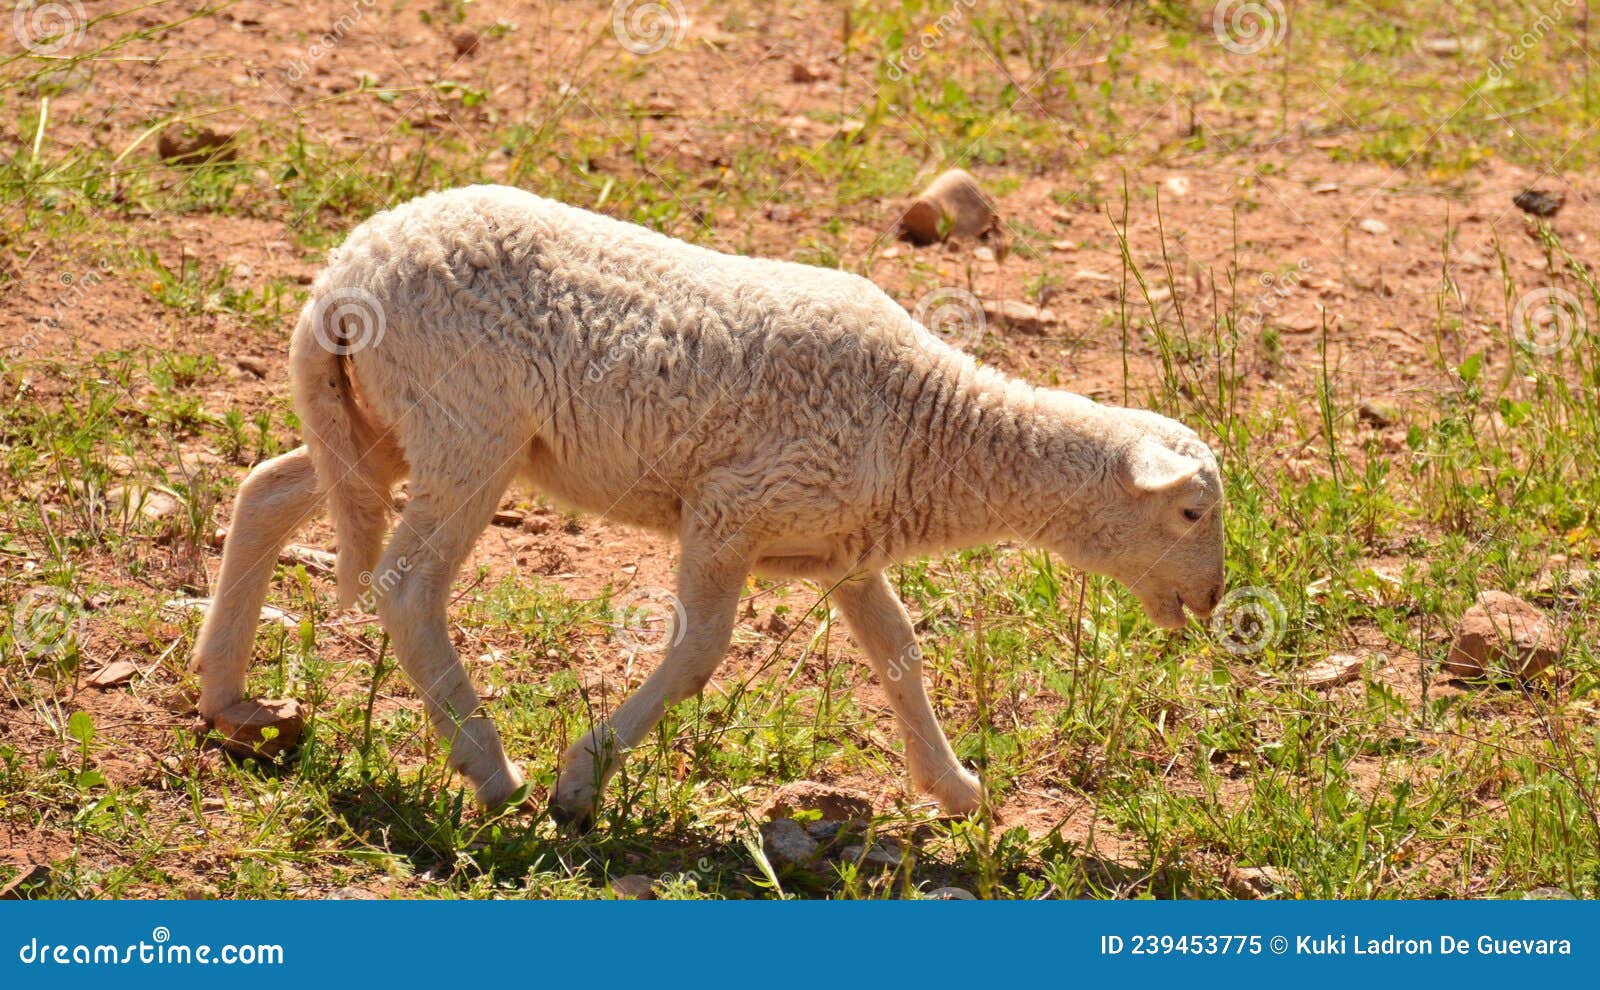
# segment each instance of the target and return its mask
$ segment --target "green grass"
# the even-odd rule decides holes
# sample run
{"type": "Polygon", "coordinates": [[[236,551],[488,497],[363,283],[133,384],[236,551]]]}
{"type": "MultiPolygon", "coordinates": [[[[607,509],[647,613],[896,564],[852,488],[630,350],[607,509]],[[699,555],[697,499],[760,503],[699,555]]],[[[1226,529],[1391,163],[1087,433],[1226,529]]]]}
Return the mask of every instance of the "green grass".
{"type": "MultiPolygon", "coordinates": [[[[184,714],[196,616],[165,604],[201,592],[239,470],[299,442],[286,394],[236,396],[226,359],[175,334],[108,351],[0,351],[0,706],[0,823],[57,851],[30,897],[319,896],[342,889],[406,897],[606,897],[608,877],[655,875],[664,897],[900,897],[954,882],[988,897],[1241,896],[1240,870],[1268,867],[1267,895],[1293,897],[1513,897],[1545,886],[1600,897],[1600,722],[1593,623],[1600,586],[1543,601],[1563,635],[1562,678],[1462,688],[1438,672],[1453,619],[1486,587],[1533,594],[1552,555],[1590,561],[1600,546],[1600,354],[1592,334],[1547,357],[1512,341],[1513,303],[1546,283],[1568,290],[1592,319],[1600,305],[1596,273],[1541,225],[1547,280],[1500,265],[1505,308],[1485,342],[1448,286],[1449,236],[1429,248],[1441,272],[1422,388],[1400,396],[1403,424],[1382,434],[1361,423],[1359,380],[1327,359],[1293,393],[1256,387],[1249,369],[1281,361],[1281,341],[1255,281],[1238,270],[1212,271],[1213,294],[1163,306],[1153,290],[1186,280],[1170,257],[1153,263],[1124,243],[1115,316],[1088,338],[1156,373],[1126,377],[1124,395],[1200,428],[1221,454],[1228,487],[1229,582],[1276,602],[1261,649],[1232,653],[1210,630],[1157,631],[1122,590],[1022,547],[983,548],[897,567],[892,579],[919,620],[934,699],[961,758],[981,770],[994,807],[1037,809],[1029,820],[940,820],[915,796],[882,802],[871,832],[905,841],[901,867],[771,867],[759,850],[757,807],[786,779],[892,783],[904,773],[890,719],[862,703],[865,670],[810,586],[751,586],[765,612],[777,604],[790,630],[782,639],[739,627],[731,676],[671,714],[611,787],[597,831],[577,840],[526,816],[484,816],[450,774],[377,627],[336,623],[327,579],[283,565],[270,601],[301,619],[296,628],[263,625],[250,690],[300,698],[314,713],[305,742],[281,764],[236,762],[199,743],[184,714]],[[139,665],[128,704],[76,694],[82,677],[113,656],[139,665]],[[1299,675],[1332,652],[1366,657],[1354,686],[1315,691],[1299,675]],[[115,487],[167,492],[179,508],[158,519],[116,507],[115,487]]],[[[1162,219],[1150,189],[1093,181],[1097,164],[1171,169],[1275,151],[1290,142],[1331,141],[1315,155],[1401,167],[1419,181],[1458,182],[1485,160],[1578,170],[1595,164],[1585,38],[1569,26],[1546,35],[1498,79],[1484,67],[1543,9],[1531,4],[1295,4],[1287,42],[1253,55],[1228,54],[1211,35],[1208,3],[1050,4],[1024,22],[1015,4],[977,4],[963,32],[893,79],[879,57],[837,69],[879,89],[823,112],[798,140],[782,134],[779,103],[758,97],[696,133],[705,148],[735,137],[716,165],[671,152],[648,126],[652,62],[616,59],[604,33],[569,53],[568,75],[615,99],[597,116],[551,85],[515,108],[467,62],[441,85],[386,80],[250,121],[238,161],[172,168],[136,147],[85,136],[94,108],[60,111],[125,49],[163,37],[112,14],[64,57],[0,62],[0,101],[18,125],[0,150],[0,285],[12,285],[40,249],[129,288],[169,326],[220,325],[239,338],[280,349],[305,287],[276,272],[247,278],[145,222],[152,215],[275,223],[301,259],[314,261],[367,214],[426,190],[473,181],[510,181],[697,240],[749,247],[747,215],[774,203],[826,213],[793,247],[810,262],[864,269],[882,209],[928,167],[957,162],[986,169],[1002,194],[1039,175],[1057,177],[1056,202],[1106,213],[1110,245],[1132,224],[1162,219]],[[419,110],[359,148],[321,135],[388,106],[419,110]],[[1444,23],[1470,24],[1475,54],[1432,54],[1421,42],[1444,23]],[[473,140],[417,125],[436,98],[472,124],[473,140]],[[1144,127],[1177,105],[1196,127],[1144,127]],[[1031,106],[995,61],[1034,86],[1031,106]]],[[[578,600],[552,578],[467,575],[452,620],[510,748],[539,789],[552,784],[555,757],[616,694],[584,675],[615,660],[610,595],[578,600]]],[[[852,52],[902,51],[948,4],[852,5],[852,52]]],[[[206,121],[228,107],[200,92],[152,123],[206,121]]],[[[405,4],[396,16],[457,22],[462,10],[405,4]]],[[[531,23],[500,29],[508,44],[538,45],[531,23]]],[[[730,31],[760,9],[730,4],[730,31]]],[[[840,23],[839,5],[817,5],[822,23],[840,23]]],[[[1039,239],[1020,217],[1024,258],[1039,239]]],[[[92,283],[66,307],[94,305],[92,283]]],[[[175,5],[150,5],[178,29],[175,5]]]]}

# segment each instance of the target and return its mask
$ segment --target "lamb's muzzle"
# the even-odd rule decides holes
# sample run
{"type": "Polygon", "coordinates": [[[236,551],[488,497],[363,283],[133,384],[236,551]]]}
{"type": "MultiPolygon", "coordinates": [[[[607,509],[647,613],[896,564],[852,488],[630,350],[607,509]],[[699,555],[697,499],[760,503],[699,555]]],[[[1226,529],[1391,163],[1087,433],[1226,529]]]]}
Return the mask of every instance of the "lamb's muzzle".
{"type": "Polygon", "coordinates": [[[424,197],[366,221],[329,260],[296,327],[289,363],[306,446],[257,467],[240,490],[216,594],[195,649],[206,717],[242,698],[254,627],[278,550],[319,504],[327,503],[337,532],[339,597],[376,610],[455,765],[488,805],[506,800],[523,786],[453,647],[444,616],[452,580],[509,484],[519,477],[559,502],[677,537],[683,629],[644,686],[566,752],[552,801],[570,821],[586,819],[623,754],[651,731],[669,705],[696,694],[715,673],[729,642],[741,592],[750,572],[814,580],[826,588],[885,687],[903,732],[912,780],[952,812],[974,811],[983,799],[977,779],[958,763],[927,702],[911,621],[882,571],[907,557],[1006,538],[1054,549],[1073,565],[1112,576],[1132,589],[1156,623],[1174,628],[1216,607],[1223,583],[1222,488],[1216,457],[1188,428],[1157,414],[1108,406],[1011,379],[943,343],[867,280],[833,270],[724,255],[510,188],[475,187],[424,197]],[[409,475],[409,499],[386,547],[392,485],[409,475]]]}

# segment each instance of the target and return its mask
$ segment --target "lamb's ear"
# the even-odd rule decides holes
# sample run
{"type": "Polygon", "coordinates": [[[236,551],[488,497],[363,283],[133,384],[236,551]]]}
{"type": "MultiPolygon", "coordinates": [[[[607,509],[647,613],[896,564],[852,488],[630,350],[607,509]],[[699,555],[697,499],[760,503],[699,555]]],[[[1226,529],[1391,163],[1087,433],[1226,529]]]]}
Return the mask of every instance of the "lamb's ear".
{"type": "Polygon", "coordinates": [[[1134,494],[1171,491],[1192,479],[1200,472],[1203,466],[1200,460],[1174,451],[1149,439],[1141,439],[1128,450],[1123,467],[1122,479],[1125,486],[1134,494]]]}

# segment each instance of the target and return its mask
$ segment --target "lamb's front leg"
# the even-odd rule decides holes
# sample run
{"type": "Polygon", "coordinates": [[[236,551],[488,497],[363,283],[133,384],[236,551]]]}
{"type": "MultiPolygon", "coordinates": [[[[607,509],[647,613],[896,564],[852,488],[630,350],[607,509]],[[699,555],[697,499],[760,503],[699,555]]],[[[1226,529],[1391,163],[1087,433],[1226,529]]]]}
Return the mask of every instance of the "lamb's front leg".
{"type": "Polygon", "coordinates": [[[983,796],[978,778],[962,767],[939,724],[926,694],[922,677],[922,661],[911,620],[881,571],[841,582],[831,595],[886,691],[905,740],[908,765],[914,785],[936,798],[947,813],[968,815],[980,807],[983,796]]]}
{"type": "Polygon", "coordinates": [[[601,720],[563,755],[550,813],[560,822],[586,827],[591,821],[605,783],[620,765],[623,754],[644,739],[660,721],[669,706],[699,693],[723,660],[731,638],[739,596],[748,573],[749,558],[742,549],[717,539],[684,537],[678,576],[678,595],[681,604],[663,661],[634,694],[624,700],[609,720],[601,720]]]}

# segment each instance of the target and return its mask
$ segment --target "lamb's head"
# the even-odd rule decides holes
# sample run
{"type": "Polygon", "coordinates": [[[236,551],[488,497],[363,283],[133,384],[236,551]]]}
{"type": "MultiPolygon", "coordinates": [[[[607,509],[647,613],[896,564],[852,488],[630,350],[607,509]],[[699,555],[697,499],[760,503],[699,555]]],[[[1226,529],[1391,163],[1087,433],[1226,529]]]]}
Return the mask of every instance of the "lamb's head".
{"type": "Polygon", "coordinates": [[[1164,628],[1177,628],[1185,625],[1185,608],[1203,619],[1209,617],[1224,593],[1223,487],[1216,456],[1196,434],[1178,422],[1150,412],[1106,407],[1109,430],[1103,450],[1106,472],[1092,520],[1084,520],[1079,534],[1063,533],[1077,553],[1062,553],[1084,568],[1109,575],[1132,590],[1153,621],[1164,628]]]}

